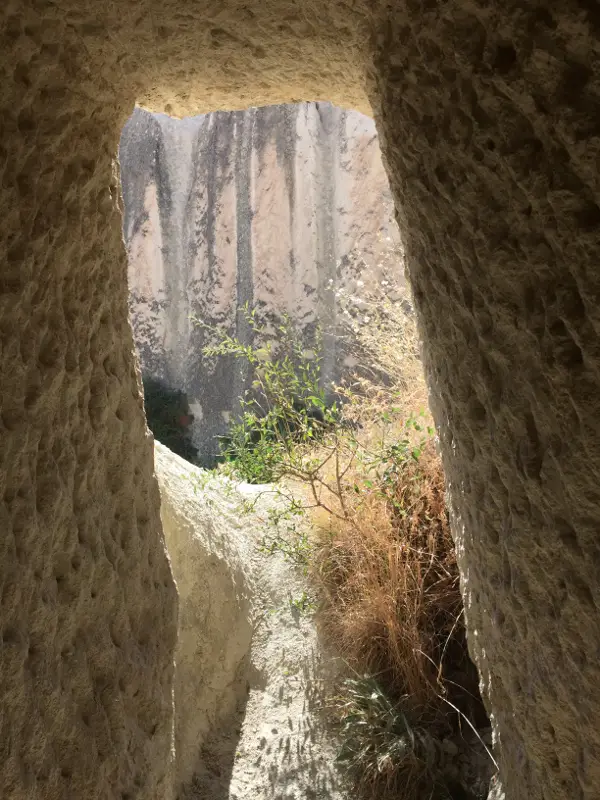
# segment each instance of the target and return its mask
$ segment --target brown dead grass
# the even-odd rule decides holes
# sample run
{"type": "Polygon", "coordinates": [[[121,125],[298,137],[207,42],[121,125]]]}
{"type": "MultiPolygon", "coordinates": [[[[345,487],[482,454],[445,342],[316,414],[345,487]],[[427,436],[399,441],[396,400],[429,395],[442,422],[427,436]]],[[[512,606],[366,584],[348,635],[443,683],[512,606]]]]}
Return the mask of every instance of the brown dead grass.
{"type": "Polygon", "coordinates": [[[440,693],[444,692],[444,657],[446,652],[454,653],[453,639],[464,638],[459,580],[453,541],[449,529],[444,494],[444,478],[439,458],[431,441],[426,445],[418,462],[408,460],[398,475],[393,498],[400,508],[395,508],[388,497],[377,490],[367,489],[348,497],[348,520],[331,519],[327,529],[321,528],[313,558],[313,576],[321,591],[323,606],[320,619],[323,633],[355,671],[379,676],[383,684],[396,696],[410,696],[412,705],[428,711],[440,706],[440,693]]]}
{"type": "Polygon", "coordinates": [[[320,532],[314,553],[314,576],[323,597],[322,631],[355,670],[377,675],[396,696],[409,695],[420,707],[439,706],[444,690],[444,658],[465,647],[458,568],[446,509],[444,473],[433,435],[423,436],[426,429],[433,431],[414,315],[405,311],[411,297],[404,289],[405,303],[389,303],[375,280],[369,279],[370,324],[350,322],[358,348],[357,357],[376,368],[372,374],[388,376],[385,383],[363,374],[348,389],[344,416],[359,427],[353,438],[362,452],[382,454],[390,444],[409,435],[423,447],[420,457],[381,462],[374,471],[356,458],[345,475],[344,512],[336,517],[322,513],[316,517],[320,532]],[[406,419],[419,412],[423,432],[407,431],[406,419]]]}

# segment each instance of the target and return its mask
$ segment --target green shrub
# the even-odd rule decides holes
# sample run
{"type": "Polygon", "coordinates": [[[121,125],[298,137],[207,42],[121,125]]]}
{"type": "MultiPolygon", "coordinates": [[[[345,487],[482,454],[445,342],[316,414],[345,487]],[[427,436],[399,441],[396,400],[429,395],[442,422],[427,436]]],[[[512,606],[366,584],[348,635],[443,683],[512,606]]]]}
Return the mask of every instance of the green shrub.
{"type": "MultiPolygon", "coordinates": [[[[298,333],[287,316],[277,328],[278,341],[247,346],[228,334],[219,333],[220,342],[202,349],[205,355],[211,357],[234,356],[250,367],[253,377],[252,388],[240,399],[241,413],[231,426],[227,436],[220,437],[221,454],[224,460],[235,468],[235,472],[247,482],[257,484],[275,482],[284,475],[294,473],[300,466],[298,448],[322,437],[339,419],[339,406],[327,402],[325,390],[321,382],[322,347],[319,332],[315,336],[314,346],[307,352],[298,333]]],[[[246,318],[257,339],[264,337],[265,331],[258,323],[255,311],[245,308],[246,318]]],[[[196,319],[196,324],[209,330],[215,330],[196,319]]]]}
{"type": "Polygon", "coordinates": [[[417,727],[405,714],[407,702],[392,702],[378,681],[372,675],[345,680],[342,685],[342,694],[338,701],[337,710],[340,716],[341,744],[337,760],[353,774],[361,788],[376,792],[380,796],[383,791],[394,792],[395,796],[417,797],[431,797],[437,786],[432,776],[438,776],[439,789],[443,787],[442,775],[445,757],[442,743],[430,735],[425,727],[417,727]]]}

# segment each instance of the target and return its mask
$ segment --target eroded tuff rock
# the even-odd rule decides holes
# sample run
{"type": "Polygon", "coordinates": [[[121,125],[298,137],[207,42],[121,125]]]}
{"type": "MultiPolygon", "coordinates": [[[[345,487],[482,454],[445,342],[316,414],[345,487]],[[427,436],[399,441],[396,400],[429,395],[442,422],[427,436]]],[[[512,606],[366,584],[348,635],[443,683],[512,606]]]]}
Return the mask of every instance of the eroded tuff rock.
{"type": "Polygon", "coordinates": [[[508,800],[594,799],[600,782],[599,545],[600,419],[600,179],[599,174],[600,22],[596,5],[588,0],[546,4],[516,0],[451,0],[445,3],[381,0],[122,0],[117,4],[86,0],[6,0],[0,11],[0,382],[1,658],[0,787],[5,798],[163,798],[170,752],[172,664],[175,643],[174,592],[161,536],[150,440],[146,438],[127,309],[127,280],[114,160],[121,130],[136,101],[152,110],[180,115],[318,99],[375,113],[414,289],[458,540],[470,638],[496,728],[502,783],[508,800]],[[124,623],[112,641],[110,623],[124,623]]]}
{"type": "Polygon", "coordinates": [[[194,317],[237,336],[246,345],[255,339],[241,307],[257,308],[271,329],[287,313],[309,348],[317,324],[326,331],[322,376],[325,385],[340,381],[346,364],[356,363],[337,297],[339,290],[356,297],[357,311],[360,304],[360,279],[364,272],[377,281],[390,269],[402,284],[403,266],[397,226],[393,218],[393,205],[373,120],[358,113],[341,110],[326,102],[250,109],[244,112],[220,112],[179,121],[137,109],[124,127],[119,151],[124,203],[124,231],[128,252],[131,319],[143,373],[186,392],[194,418],[192,433],[202,463],[209,464],[219,448],[215,436],[227,432],[228,422],[252,376],[234,359],[211,360],[202,354],[202,347],[218,338],[191,322],[194,317]]]}
{"type": "Polygon", "coordinates": [[[292,605],[306,593],[306,577],[280,554],[265,555],[263,541],[280,533],[269,519],[269,510],[282,509],[282,500],[262,487],[234,483],[193,466],[158,443],[154,452],[162,502],[161,515],[180,599],[180,612],[175,679],[175,784],[180,800],[270,800],[275,797],[287,800],[350,800],[351,792],[343,787],[343,776],[335,764],[337,743],[332,729],[324,725],[322,709],[333,674],[340,666],[324,656],[312,614],[301,613],[292,605]]]}

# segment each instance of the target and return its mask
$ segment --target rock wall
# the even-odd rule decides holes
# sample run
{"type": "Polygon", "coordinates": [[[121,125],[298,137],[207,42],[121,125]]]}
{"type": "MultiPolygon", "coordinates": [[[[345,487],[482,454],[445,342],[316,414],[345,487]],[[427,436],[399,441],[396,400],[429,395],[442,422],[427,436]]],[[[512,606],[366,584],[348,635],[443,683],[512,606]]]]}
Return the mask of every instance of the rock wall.
{"type": "Polygon", "coordinates": [[[162,504],[161,514],[180,601],[179,635],[176,653],[175,702],[176,783],[179,800],[319,798],[349,800],[353,795],[335,761],[338,741],[323,716],[323,706],[328,700],[326,687],[334,684],[339,664],[324,654],[312,613],[301,613],[293,605],[307,590],[305,574],[278,552],[265,557],[264,542],[280,534],[270,515],[286,507],[280,498],[264,493],[264,487],[235,483],[197,468],[157,443],[154,451],[162,504]]]}
{"type": "Polygon", "coordinates": [[[317,323],[327,330],[322,376],[326,385],[340,378],[350,347],[337,323],[339,288],[361,295],[357,284],[363,271],[376,281],[389,266],[397,276],[403,273],[397,225],[393,218],[393,203],[373,121],[360,113],[343,111],[325,102],[248,109],[244,112],[220,112],[179,121],[137,109],[124,127],[119,152],[124,203],[124,233],[128,250],[131,320],[143,372],[187,393],[194,419],[192,434],[202,463],[209,464],[219,445],[214,436],[224,433],[251,378],[234,359],[209,360],[202,353],[202,346],[216,338],[190,321],[194,317],[237,336],[245,344],[254,338],[240,307],[256,308],[271,328],[286,312],[306,338],[307,348],[317,323]]]}
{"type": "Polygon", "coordinates": [[[232,738],[235,752],[234,729],[243,723],[243,715],[236,714],[238,705],[245,700],[250,687],[247,683],[250,671],[249,655],[253,638],[253,596],[255,588],[249,574],[252,556],[248,547],[240,553],[232,531],[249,528],[249,519],[241,520],[239,509],[223,487],[208,487],[207,478],[159,443],[156,447],[156,467],[161,489],[161,515],[180,602],[174,697],[175,707],[175,767],[174,774],[176,789],[190,788],[195,775],[205,767],[219,773],[220,764],[202,764],[212,740],[227,736],[232,738]]]}
{"type": "Polygon", "coordinates": [[[10,800],[67,797],[152,799],[165,797],[171,742],[175,596],[161,533],[151,445],[145,429],[127,310],[127,281],[114,159],[122,127],[136,102],[152,110],[180,115],[316,99],[375,113],[417,304],[454,517],[470,638],[494,721],[502,779],[510,800],[594,799],[600,780],[600,637],[598,551],[600,460],[600,302],[600,128],[600,17],[592,0],[564,0],[560,5],[518,0],[368,0],[209,0],[200,4],[173,0],[6,0],[0,11],[0,393],[1,647],[0,654],[0,790],[10,800]]]}
{"type": "Polygon", "coordinates": [[[586,722],[600,712],[600,662],[591,654],[600,641],[599,520],[600,443],[595,420],[600,418],[599,298],[600,274],[594,265],[600,256],[600,127],[600,49],[598,8],[582,2],[553,6],[487,3],[484,15],[456,2],[431,17],[413,5],[391,25],[378,58],[381,126],[415,300],[420,317],[433,411],[438,424],[460,568],[470,646],[479,669],[497,737],[497,748],[506,797],[557,800],[569,796],[593,799],[600,785],[600,730],[586,722]],[[396,41],[403,41],[402,51],[391,52],[396,41]]]}

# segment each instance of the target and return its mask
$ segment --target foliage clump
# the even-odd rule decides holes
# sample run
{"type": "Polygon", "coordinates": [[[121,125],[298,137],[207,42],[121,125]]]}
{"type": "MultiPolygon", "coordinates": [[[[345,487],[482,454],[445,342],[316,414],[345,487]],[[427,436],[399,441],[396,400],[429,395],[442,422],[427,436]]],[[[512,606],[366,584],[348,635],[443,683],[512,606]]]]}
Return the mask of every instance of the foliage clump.
{"type": "MultiPolygon", "coordinates": [[[[240,412],[231,425],[227,435],[220,437],[221,456],[243,480],[255,484],[271,483],[290,473],[298,464],[301,449],[323,436],[339,419],[339,406],[334,402],[328,402],[327,393],[321,382],[322,342],[317,330],[313,348],[307,349],[302,343],[302,338],[286,315],[276,327],[274,340],[264,341],[265,330],[258,321],[256,311],[245,307],[243,311],[257,344],[244,344],[238,339],[223,332],[217,344],[205,347],[202,352],[209,357],[233,356],[249,367],[253,378],[250,390],[239,400],[240,412]]],[[[199,320],[196,324],[206,327],[199,320]]]]}
{"type": "Polygon", "coordinates": [[[340,653],[359,682],[344,682],[333,705],[342,730],[344,760],[362,790],[379,797],[448,797],[447,788],[457,778],[448,759],[431,760],[447,739],[462,740],[462,729],[486,728],[488,723],[478,690],[478,676],[468,654],[455,551],[448,524],[443,473],[433,438],[428,437],[416,453],[403,448],[375,478],[354,473],[354,491],[347,494],[345,518],[332,518],[313,544],[312,577],[321,598],[320,626],[325,639],[340,653]],[[373,678],[378,688],[359,701],[357,696],[373,678]],[[375,747],[385,732],[385,745],[375,747]],[[396,739],[398,724],[405,731],[396,739]],[[389,727],[391,717],[400,721],[389,727]]]}

